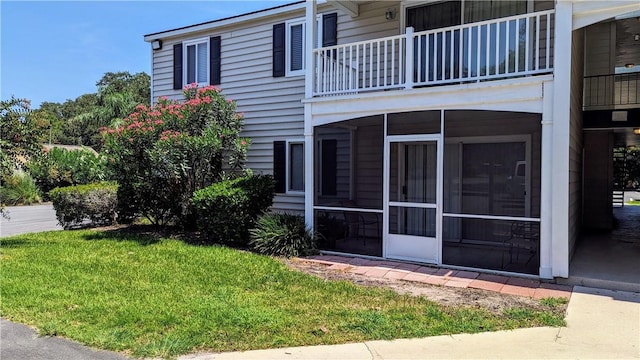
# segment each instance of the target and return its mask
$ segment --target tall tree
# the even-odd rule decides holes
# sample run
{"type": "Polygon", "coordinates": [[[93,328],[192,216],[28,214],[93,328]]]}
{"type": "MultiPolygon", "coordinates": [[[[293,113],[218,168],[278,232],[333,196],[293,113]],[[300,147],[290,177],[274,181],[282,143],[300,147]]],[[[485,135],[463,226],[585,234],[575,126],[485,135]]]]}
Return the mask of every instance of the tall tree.
{"type": "Polygon", "coordinates": [[[26,99],[21,99],[13,97],[9,100],[0,101],[0,176],[3,178],[10,175],[23,163],[30,158],[37,156],[42,153],[42,143],[45,137],[44,135],[47,125],[41,119],[31,116],[30,102],[26,99]]]}

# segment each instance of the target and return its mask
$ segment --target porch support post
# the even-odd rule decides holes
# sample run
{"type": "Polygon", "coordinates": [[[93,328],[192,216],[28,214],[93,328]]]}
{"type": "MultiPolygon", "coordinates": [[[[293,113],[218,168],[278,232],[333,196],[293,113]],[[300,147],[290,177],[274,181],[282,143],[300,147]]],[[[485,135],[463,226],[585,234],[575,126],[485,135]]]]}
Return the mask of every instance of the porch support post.
{"type": "Polygon", "coordinates": [[[314,160],[314,139],[312,118],[311,111],[312,104],[306,102],[304,105],[305,110],[304,113],[304,137],[305,141],[304,146],[304,163],[305,197],[305,221],[308,227],[313,230],[314,226],[314,212],[313,208],[314,204],[314,175],[316,170],[314,160]]]}
{"type": "Polygon", "coordinates": [[[553,238],[552,227],[553,218],[552,209],[553,197],[552,193],[553,189],[553,172],[551,168],[553,160],[553,83],[548,81],[543,83],[543,104],[542,121],[541,150],[541,212],[540,216],[541,220],[540,225],[540,260],[539,277],[549,279],[553,278],[552,269],[552,242],[553,238]]]}
{"type": "MultiPolygon", "coordinates": [[[[305,221],[308,227],[314,229],[314,213],[313,209],[314,203],[314,175],[315,171],[314,156],[314,144],[313,127],[312,104],[304,102],[304,136],[305,140],[304,153],[305,206],[304,204],[305,221]]],[[[313,55],[314,41],[317,37],[316,12],[316,0],[306,0],[305,14],[306,30],[305,37],[306,41],[305,52],[306,63],[305,74],[305,98],[310,99],[313,95],[314,60],[313,55]]]]}
{"type": "Polygon", "coordinates": [[[570,189],[569,165],[570,153],[570,125],[571,113],[570,109],[571,91],[571,56],[567,56],[568,49],[572,49],[572,21],[573,3],[569,0],[557,0],[556,5],[554,40],[554,78],[553,101],[553,128],[552,135],[553,139],[552,182],[553,186],[552,193],[552,211],[553,218],[552,229],[551,259],[553,276],[568,278],[569,270],[570,217],[569,215],[570,209],[569,193],[570,189]]]}
{"type": "Polygon", "coordinates": [[[412,89],[414,86],[414,81],[413,77],[414,69],[414,46],[413,39],[414,27],[406,27],[405,40],[406,55],[405,60],[405,89],[412,89]]]}
{"type": "Polygon", "coordinates": [[[306,13],[305,24],[306,22],[305,31],[306,29],[305,38],[305,57],[306,61],[305,76],[305,97],[309,99],[313,96],[313,88],[314,70],[315,66],[313,54],[314,46],[314,41],[317,37],[316,10],[316,0],[306,0],[306,13]]]}

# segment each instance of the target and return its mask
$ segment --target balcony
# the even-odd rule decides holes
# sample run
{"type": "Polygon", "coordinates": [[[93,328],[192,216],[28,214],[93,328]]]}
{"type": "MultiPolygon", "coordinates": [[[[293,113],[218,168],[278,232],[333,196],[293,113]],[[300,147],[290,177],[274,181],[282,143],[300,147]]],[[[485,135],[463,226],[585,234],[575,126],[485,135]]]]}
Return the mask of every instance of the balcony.
{"type": "Polygon", "coordinates": [[[366,92],[486,81],[551,73],[553,69],[553,36],[554,10],[549,10],[414,33],[413,28],[407,28],[405,34],[366,41],[313,49],[313,59],[315,70],[313,84],[313,97],[344,95],[366,92]]]}
{"type": "Polygon", "coordinates": [[[618,110],[625,109],[640,108],[640,72],[631,72],[633,73],[614,74],[584,77],[584,110],[618,110]]]}

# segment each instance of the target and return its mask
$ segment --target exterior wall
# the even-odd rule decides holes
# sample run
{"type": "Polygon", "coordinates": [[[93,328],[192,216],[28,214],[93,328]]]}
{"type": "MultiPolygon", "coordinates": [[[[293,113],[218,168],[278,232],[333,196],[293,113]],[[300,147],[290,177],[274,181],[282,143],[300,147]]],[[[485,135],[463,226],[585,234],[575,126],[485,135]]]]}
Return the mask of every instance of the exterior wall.
{"type": "Polygon", "coordinates": [[[344,44],[396,35],[400,34],[400,20],[402,15],[400,13],[400,1],[374,1],[360,5],[359,17],[352,18],[348,15],[341,12],[338,13],[338,44],[344,44]],[[395,9],[397,12],[395,19],[386,21],[385,16],[386,9],[395,9]]]}
{"type": "MultiPolygon", "coordinates": [[[[248,152],[246,166],[258,173],[273,173],[273,141],[292,139],[303,140],[304,110],[301,100],[304,96],[304,76],[273,78],[272,73],[272,26],[292,18],[303,17],[303,12],[299,13],[264,19],[259,22],[203,33],[195,33],[187,37],[165,40],[163,49],[155,53],[153,59],[153,68],[154,74],[152,88],[154,100],[163,95],[175,99],[182,99],[181,90],[173,90],[173,45],[184,40],[213,36],[221,36],[221,87],[225,96],[236,101],[238,110],[246,115],[242,135],[253,139],[248,152]]],[[[304,208],[304,194],[286,195],[275,196],[273,209],[302,212],[304,208]]]]}
{"type": "Polygon", "coordinates": [[[381,185],[383,172],[382,165],[384,142],[383,127],[381,123],[378,125],[372,125],[363,127],[356,132],[356,153],[355,172],[356,192],[355,196],[360,206],[370,208],[381,209],[382,203],[383,190],[381,185]]]}
{"type": "Polygon", "coordinates": [[[613,182],[613,132],[610,130],[603,130],[591,131],[584,132],[584,152],[585,156],[584,171],[584,203],[583,216],[585,228],[601,230],[611,230],[613,226],[613,204],[612,200],[613,182]]]}
{"type": "MultiPolygon", "coordinates": [[[[186,40],[215,36],[221,36],[221,87],[225,96],[236,101],[238,106],[238,111],[245,114],[245,125],[242,135],[252,139],[252,143],[248,152],[246,165],[257,173],[273,173],[273,141],[292,139],[303,140],[304,108],[301,101],[304,97],[304,76],[273,78],[272,73],[272,26],[287,20],[304,17],[304,10],[297,11],[203,32],[197,32],[183,37],[163,39],[163,49],[154,52],[152,61],[153,82],[151,86],[153,99],[163,96],[173,99],[182,99],[181,90],[173,90],[173,45],[186,40]]],[[[327,5],[319,5],[319,14],[326,12],[338,12],[338,27],[337,32],[339,44],[393,35],[399,33],[399,15],[395,20],[387,21],[383,15],[389,6],[399,9],[399,1],[377,1],[360,5],[360,15],[353,19],[348,15],[327,5]]],[[[274,209],[301,213],[304,209],[304,194],[284,194],[274,197],[274,209]]]]}
{"type": "Polygon", "coordinates": [[[573,39],[571,53],[571,60],[572,66],[571,70],[570,125],[569,180],[569,257],[573,255],[577,238],[578,238],[582,222],[582,180],[583,138],[582,134],[583,122],[582,116],[583,92],[584,57],[585,49],[585,29],[574,30],[572,35],[573,39]]]}
{"type": "Polygon", "coordinates": [[[615,22],[605,22],[595,24],[585,28],[585,38],[588,45],[585,49],[585,76],[609,75],[614,72],[615,62],[615,33],[616,29],[615,22]]]}

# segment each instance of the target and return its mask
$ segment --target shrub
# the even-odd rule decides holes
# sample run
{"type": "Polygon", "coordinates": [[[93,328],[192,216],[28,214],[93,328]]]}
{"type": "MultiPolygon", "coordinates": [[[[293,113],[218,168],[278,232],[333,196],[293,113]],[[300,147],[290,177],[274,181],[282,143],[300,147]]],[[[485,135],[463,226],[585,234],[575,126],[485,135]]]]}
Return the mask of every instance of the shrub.
{"type": "Polygon", "coordinates": [[[58,188],[53,189],[50,194],[58,221],[65,229],[82,225],[110,225],[116,221],[117,191],[118,186],[114,183],[108,182],[97,183],[58,188]]]}
{"type": "Polygon", "coordinates": [[[307,228],[303,217],[290,214],[276,214],[265,214],[258,219],[255,229],[250,230],[251,237],[250,246],[258,253],[267,255],[288,257],[313,254],[316,250],[316,236],[307,228]]]}
{"type": "Polygon", "coordinates": [[[43,156],[29,164],[29,171],[34,178],[39,188],[46,194],[54,188],[93,183],[106,180],[107,176],[106,171],[106,162],[104,157],[97,154],[86,148],[79,150],[69,150],[62,148],[52,148],[43,156]]]}
{"type": "Polygon", "coordinates": [[[152,109],[141,105],[116,127],[104,130],[105,150],[114,174],[114,179],[118,182],[119,216],[129,219],[139,216],[146,216],[153,224],[164,225],[172,222],[187,226],[195,224],[195,217],[191,204],[191,198],[196,190],[204,188],[227,177],[223,169],[233,172],[241,172],[250,140],[238,137],[242,126],[242,115],[237,113],[235,103],[225,98],[216,87],[210,86],[199,88],[194,84],[186,87],[184,91],[186,101],[182,102],[160,98],[152,109]]]}
{"type": "Polygon", "coordinates": [[[248,244],[249,232],[258,217],[262,214],[272,205],[274,192],[274,181],[271,175],[252,175],[230,180],[219,182],[195,192],[192,201],[198,215],[197,224],[199,230],[206,234],[212,242],[217,243],[244,246],[248,244]]]}
{"type": "Polygon", "coordinates": [[[13,175],[4,177],[0,190],[0,204],[12,206],[13,205],[29,205],[35,203],[39,203],[41,200],[40,192],[33,179],[28,173],[21,171],[14,171],[13,175]]]}

